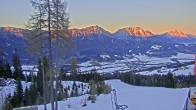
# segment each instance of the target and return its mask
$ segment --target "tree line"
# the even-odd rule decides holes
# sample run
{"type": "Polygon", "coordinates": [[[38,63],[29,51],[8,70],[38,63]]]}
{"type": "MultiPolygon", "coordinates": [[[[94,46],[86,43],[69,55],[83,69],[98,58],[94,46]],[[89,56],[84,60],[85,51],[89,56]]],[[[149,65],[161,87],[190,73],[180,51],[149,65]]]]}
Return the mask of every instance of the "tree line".
{"type": "Polygon", "coordinates": [[[166,74],[162,74],[144,75],[138,74],[134,72],[130,72],[122,73],[111,75],[106,75],[105,74],[104,79],[119,79],[124,82],[132,85],[141,86],[159,87],[176,88],[194,87],[196,84],[196,75],[176,75],[170,71],[166,74]]]}
{"type": "Polygon", "coordinates": [[[4,79],[11,78],[12,78],[16,80],[23,80],[24,82],[25,78],[25,77],[23,73],[21,65],[20,58],[17,53],[17,49],[15,49],[13,53],[12,63],[13,67],[13,71],[12,72],[11,67],[9,63],[7,62],[2,62],[4,61],[0,60],[0,78],[6,78],[4,79]]]}

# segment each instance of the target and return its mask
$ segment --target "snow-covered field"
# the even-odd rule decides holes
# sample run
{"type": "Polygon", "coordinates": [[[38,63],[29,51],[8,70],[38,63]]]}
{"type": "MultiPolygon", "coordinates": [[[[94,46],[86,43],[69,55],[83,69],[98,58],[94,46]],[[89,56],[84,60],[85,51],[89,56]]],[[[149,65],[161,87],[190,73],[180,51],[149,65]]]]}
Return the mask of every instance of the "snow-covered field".
{"type": "MultiPolygon", "coordinates": [[[[189,89],[186,88],[182,89],[173,89],[158,87],[144,87],[132,86],[124,83],[119,80],[109,80],[105,82],[113,86],[111,87],[117,91],[117,96],[119,105],[123,104],[128,106],[128,108],[124,110],[183,110],[185,102],[186,102],[186,97],[188,94],[189,89]]],[[[101,95],[97,97],[97,101],[95,103],[91,103],[91,102],[87,100],[88,95],[84,95],[79,97],[70,98],[67,100],[63,101],[59,101],[58,106],[59,104],[59,110],[108,110],[112,110],[111,94],[105,95],[101,94],[103,95],[101,95]],[[87,106],[81,107],[85,104],[86,102],[87,106]]],[[[43,105],[38,106],[39,110],[43,110],[43,105]]],[[[51,110],[50,105],[49,103],[47,106],[47,110],[51,110]]]]}
{"type": "MultiPolygon", "coordinates": [[[[100,66],[96,66],[96,70],[97,69],[99,73],[108,73],[123,72],[127,72],[133,70],[144,70],[151,67],[156,67],[160,68],[175,64],[184,63],[192,61],[194,61],[194,55],[192,54],[188,54],[178,53],[176,56],[160,58],[155,57],[151,57],[144,55],[135,55],[134,57],[128,56],[123,59],[125,60],[118,60],[111,62],[100,62],[100,66]]],[[[88,62],[87,62],[79,64],[80,68],[81,71],[84,72],[89,71],[93,68],[90,61],[88,62]]],[[[193,73],[193,65],[189,65],[186,67],[185,65],[183,72],[182,70],[176,71],[174,72],[177,74],[184,74],[186,75],[190,73],[193,73]]],[[[165,68],[165,72],[156,72],[159,70],[155,70],[151,72],[141,72],[141,74],[164,74],[169,72],[169,70],[174,70],[174,68],[165,68]]]]}
{"type": "Polygon", "coordinates": [[[190,66],[186,66],[178,68],[173,68],[167,69],[169,68],[163,68],[151,71],[146,71],[138,72],[137,74],[147,75],[160,74],[166,74],[170,71],[174,73],[176,75],[193,75],[194,69],[194,65],[188,65],[190,66]]]}

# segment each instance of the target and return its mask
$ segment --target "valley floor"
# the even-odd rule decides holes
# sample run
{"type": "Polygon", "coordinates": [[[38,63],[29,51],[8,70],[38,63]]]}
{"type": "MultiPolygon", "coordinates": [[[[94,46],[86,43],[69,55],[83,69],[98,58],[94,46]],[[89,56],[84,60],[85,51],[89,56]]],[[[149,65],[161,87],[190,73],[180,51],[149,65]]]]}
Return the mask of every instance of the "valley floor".
{"type": "MultiPolygon", "coordinates": [[[[151,57],[144,55],[140,55],[130,56],[125,57],[124,60],[118,60],[111,62],[100,62],[100,66],[97,66],[96,68],[99,73],[119,73],[129,72],[134,70],[139,71],[138,74],[148,75],[157,74],[166,74],[170,71],[174,72],[176,76],[177,75],[188,75],[193,74],[194,64],[188,64],[192,61],[194,61],[194,55],[192,54],[188,54],[178,53],[176,56],[160,58],[155,57],[151,57]],[[173,65],[178,65],[177,67],[173,65]]],[[[91,62],[89,62],[91,61],[79,64],[81,72],[87,72],[89,71],[93,68],[91,62]]]]}

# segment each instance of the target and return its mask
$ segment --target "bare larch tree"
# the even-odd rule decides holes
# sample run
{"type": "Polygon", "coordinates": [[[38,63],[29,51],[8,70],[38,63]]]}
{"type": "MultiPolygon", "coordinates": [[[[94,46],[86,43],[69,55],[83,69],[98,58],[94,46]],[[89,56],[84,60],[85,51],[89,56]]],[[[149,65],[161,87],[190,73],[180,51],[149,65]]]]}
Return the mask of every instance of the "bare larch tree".
{"type": "MultiPolygon", "coordinates": [[[[43,34],[43,32],[47,32],[48,39],[48,43],[47,48],[48,46],[48,52],[49,66],[50,82],[51,108],[53,110],[55,110],[54,101],[56,102],[56,110],[58,110],[57,96],[57,86],[55,89],[55,99],[54,96],[54,85],[53,87],[54,77],[56,78],[55,79],[57,83],[57,78],[59,71],[59,67],[63,65],[62,61],[60,65],[59,60],[59,53],[63,54],[61,53],[68,47],[72,47],[70,46],[71,42],[71,39],[68,28],[69,28],[69,17],[66,11],[67,7],[67,3],[62,0],[31,0],[32,6],[36,8],[34,9],[38,9],[39,14],[35,14],[34,16],[31,16],[31,20],[35,21],[33,22],[28,23],[30,24],[29,26],[35,30],[39,30],[39,34],[35,34],[37,31],[35,32],[30,42],[33,41],[32,39],[39,39],[40,37],[37,38],[37,36],[39,36],[43,34]],[[56,48],[56,61],[55,66],[56,68],[54,68],[53,63],[52,48],[52,42],[53,38],[55,40],[56,48]],[[43,31],[42,29],[47,29],[47,31],[43,31]],[[55,77],[54,74],[55,71],[55,77]]],[[[33,51],[38,52],[36,51],[41,49],[39,47],[43,48],[42,47],[44,46],[43,45],[39,45],[34,45],[30,48],[33,48],[33,51]]],[[[44,54],[42,49],[42,56],[44,54]]],[[[43,77],[43,81],[45,80],[43,77]]],[[[46,110],[46,106],[45,109],[46,110]]]]}

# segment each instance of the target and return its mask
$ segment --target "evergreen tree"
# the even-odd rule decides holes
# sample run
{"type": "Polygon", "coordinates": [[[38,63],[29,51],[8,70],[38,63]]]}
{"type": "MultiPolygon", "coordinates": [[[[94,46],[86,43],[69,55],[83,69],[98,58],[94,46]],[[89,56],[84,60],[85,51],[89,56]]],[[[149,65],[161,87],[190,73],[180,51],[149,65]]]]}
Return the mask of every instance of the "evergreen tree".
{"type": "Polygon", "coordinates": [[[17,81],[17,97],[19,98],[17,98],[20,103],[20,105],[23,101],[23,91],[21,81],[17,81]]]}
{"type": "Polygon", "coordinates": [[[27,77],[27,82],[32,82],[32,79],[33,75],[31,74],[30,73],[27,77]]]}
{"type": "Polygon", "coordinates": [[[10,101],[10,97],[8,96],[5,100],[3,107],[3,110],[12,110],[13,108],[13,107],[10,101]]]}
{"type": "Polygon", "coordinates": [[[66,74],[64,74],[64,69],[63,68],[60,68],[59,76],[58,76],[58,80],[60,81],[61,84],[61,81],[62,81],[63,77],[66,77],[66,74]],[[64,76],[65,75],[65,76],[64,76]]]}
{"type": "Polygon", "coordinates": [[[61,85],[59,90],[58,97],[58,101],[60,101],[66,98],[68,98],[68,92],[66,87],[64,90],[62,85],[61,85]]]}
{"type": "Polygon", "coordinates": [[[31,106],[32,105],[32,101],[30,96],[30,92],[28,88],[26,86],[24,96],[24,101],[23,99],[24,102],[24,106],[31,106]]]}
{"type": "Polygon", "coordinates": [[[170,88],[174,88],[175,87],[175,83],[172,72],[169,71],[167,75],[167,83],[166,87],[170,88]]]}
{"type": "Polygon", "coordinates": [[[11,102],[11,103],[14,108],[17,107],[21,106],[21,105],[23,102],[23,92],[22,88],[21,81],[17,81],[17,86],[15,92],[14,90],[14,95],[10,102],[11,102]]]}
{"type": "Polygon", "coordinates": [[[37,78],[37,82],[36,82],[38,89],[38,91],[42,97],[43,95],[43,76],[42,69],[41,60],[39,60],[38,63],[38,67],[37,78]]]}
{"type": "Polygon", "coordinates": [[[79,96],[78,91],[78,87],[76,85],[75,92],[75,96],[79,96]]]}
{"type": "Polygon", "coordinates": [[[2,44],[0,44],[0,61],[3,61],[5,56],[6,56],[5,51],[5,50],[2,44]]]}
{"type": "Polygon", "coordinates": [[[18,55],[17,54],[17,50],[15,49],[13,56],[13,60],[12,58],[14,70],[13,77],[17,80],[24,80],[25,78],[22,72],[22,69],[20,59],[18,55]]]}
{"type": "Polygon", "coordinates": [[[37,94],[37,88],[35,84],[33,83],[30,87],[29,94],[30,92],[30,98],[32,101],[33,106],[36,102],[37,94]]]}
{"type": "Polygon", "coordinates": [[[71,90],[70,97],[75,97],[75,91],[73,90],[71,90]]]}
{"type": "Polygon", "coordinates": [[[84,91],[84,87],[83,83],[81,83],[82,93],[84,91]]]}
{"type": "Polygon", "coordinates": [[[69,98],[68,89],[66,88],[65,87],[64,92],[65,98],[69,98]]]}
{"type": "Polygon", "coordinates": [[[5,73],[7,78],[11,78],[12,73],[11,68],[9,63],[6,63],[4,66],[5,73]]]}
{"type": "Polygon", "coordinates": [[[39,105],[42,104],[43,100],[41,96],[39,95],[41,94],[37,94],[36,96],[35,105],[39,105]]]}
{"type": "Polygon", "coordinates": [[[74,83],[76,81],[78,72],[79,71],[78,68],[78,63],[76,57],[72,57],[71,62],[71,74],[73,77],[74,83]]]}
{"type": "Polygon", "coordinates": [[[10,102],[11,102],[11,105],[13,105],[13,108],[18,107],[20,105],[19,102],[18,100],[17,102],[17,92],[15,91],[13,96],[10,102]]]}
{"type": "Polygon", "coordinates": [[[3,78],[4,76],[4,70],[2,60],[0,60],[0,78],[3,78]]]}
{"type": "Polygon", "coordinates": [[[70,86],[68,84],[67,90],[70,91],[70,86]]]}

